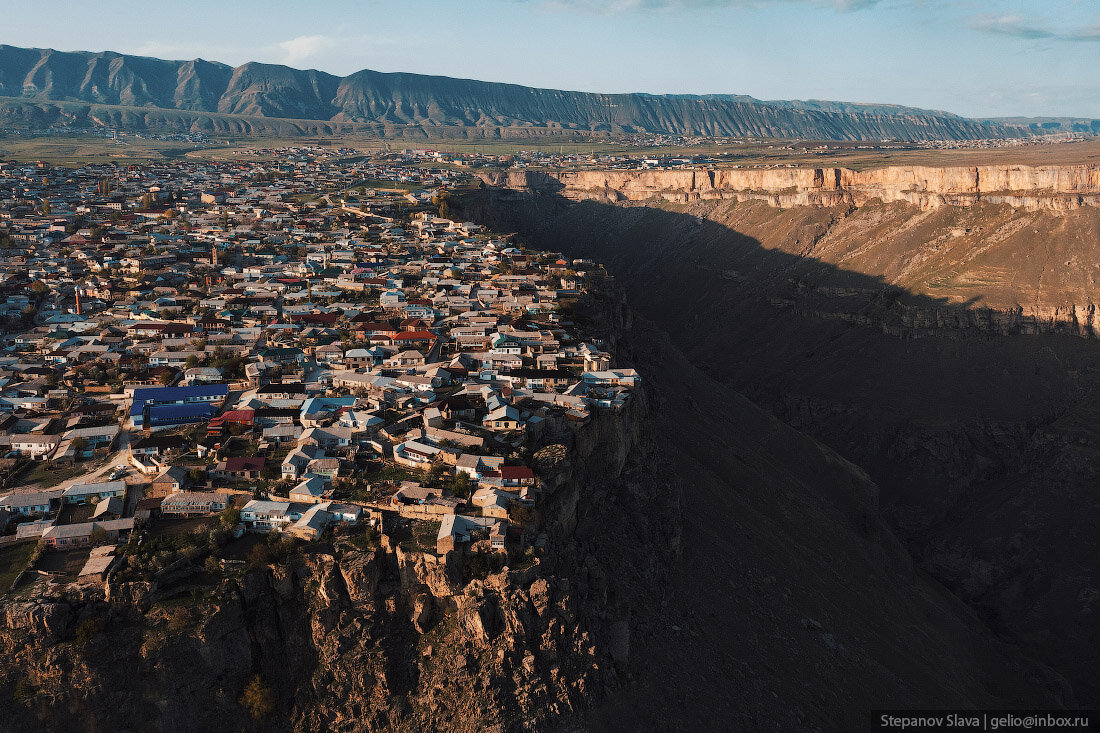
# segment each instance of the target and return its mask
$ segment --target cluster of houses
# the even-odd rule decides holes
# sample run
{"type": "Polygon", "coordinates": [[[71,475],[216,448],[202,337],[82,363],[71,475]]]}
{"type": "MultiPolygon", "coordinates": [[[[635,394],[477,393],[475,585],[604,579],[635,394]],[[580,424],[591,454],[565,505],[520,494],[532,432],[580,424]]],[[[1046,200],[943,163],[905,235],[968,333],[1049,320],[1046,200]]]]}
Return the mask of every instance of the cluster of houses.
{"type": "Polygon", "coordinates": [[[601,340],[572,319],[572,310],[605,275],[594,263],[519,249],[476,226],[437,216],[459,174],[386,160],[348,164],[302,155],[278,164],[181,162],[147,167],[90,166],[74,170],[0,162],[0,314],[9,328],[0,360],[0,464],[12,473],[0,501],[0,519],[58,549],[117,539],[143,520],[204,517],[236,506],[244,529],[314,539],[331,526],[385,519],[438,523],[436,552],[468,548],[502,551],[524,546],[523,510],[539,502],[539,478],[523,458],[534,447],[588,422],[597,411],[621,409],[640,384],[636,371],[616,366],[601,340]],[[103,480],[103,471],[61,489],[19,485],[19,474],[34,466],[98,466],[104,461],[123,464],[124,480],[103,480]]]}

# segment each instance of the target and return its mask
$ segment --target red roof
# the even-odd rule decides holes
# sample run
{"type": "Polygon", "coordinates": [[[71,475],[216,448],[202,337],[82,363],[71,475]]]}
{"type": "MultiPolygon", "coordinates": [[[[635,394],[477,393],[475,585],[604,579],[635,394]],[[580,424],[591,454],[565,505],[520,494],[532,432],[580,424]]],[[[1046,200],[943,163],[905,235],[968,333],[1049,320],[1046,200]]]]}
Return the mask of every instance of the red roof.
{"type": "Polygon", "coordinates": [[[241,410],[231,410],[227,411],[220,416],[221,420],[227,422],[234,422],[251,423],[254,418],[254,410],[250,409],[243,409],[241,410]]]}
{"type": "Polygon", "coordinates": [[[437,337],[430,332],[424,331],[412,331],[399,333],[392,338],[398,341],[428,341],[433,340],[437,337]]]}
{"type": "Polygon", "coordinates": [[[534,475],[531,468],[524,466],[502,466],[499,470],[501,478],[505,480],[516,480],[533,479],[534,475]]]}
{"type": "Polygon", "coordinates": [[[225,470],[230,472],[235,471],[240,471],[251,470],[255,471],[262,470],[264,465],[264,458],[251,456],[240,456],[238,457],[230,457],[225,459],[225,470]]]}

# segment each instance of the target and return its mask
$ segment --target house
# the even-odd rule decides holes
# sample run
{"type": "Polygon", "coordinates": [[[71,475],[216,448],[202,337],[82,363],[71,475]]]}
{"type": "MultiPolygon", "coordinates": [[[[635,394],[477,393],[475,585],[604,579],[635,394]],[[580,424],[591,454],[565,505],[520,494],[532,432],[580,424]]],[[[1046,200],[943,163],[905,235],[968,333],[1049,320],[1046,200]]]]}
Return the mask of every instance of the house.
{"type": "Polygon", "coordinates": [[[351,446],[353,433],[350,428],[337,426],[322,428],[310,428],[303,433],[299,441],[300,445],[315,445],[327,449],[351,446]]]}
{"type": "Polygon", "coordinates": [[[333,490],[329,482],[318,476],[314,476],[305,479],[290,490],[289,497],[291,501],[305,503],[318,503],[324,501],[332,495],[333,490]]]}
{"type": "Polygon", "coordinates": [[[122,498],[118,497],[106,497],[98,501],[92,516],[94,520],[119,518],[123,514],[124,506],[124,502],[122,498]]]}
{"type": "Polygon", "coordinates": [[[228,384],[199,384],[188,386],[139,388],[134,390],[130,415],[133,427],[160,426],[207,420],[217,412],[217,408],[228,396],[228,384]]]}
{"type": "Polygon", "coordinates": [[[521,414],[518,409],[510,405],[503,405],[486,415],[482,422],[483,427],[492,430],[519,430],[525,423],[521,420],[521,414]]]}
{"type": "Polygon", "coordinates": [[[314,452],[320,452],[311,447],[305,448],[296,448],[288,453],[281,465],[281,475],[284,480],[290,480],[297,479],[305,468],[314,457],[314,452]]]}
{"type": "Polygon", "coordinates": [[[140,455],[166,457],[179,452],[188,450],[190,446],[189,442],[183,437],[174,435],[168,436],[154,436],[142,438],[130,443],[130,452],[132,456],[140,455]]]}
{"type": "Polygon", "coordinates": [[[164,497],[150,497],[138,501],[135,510],[134,519],[140,521],[148,520],[160,515],[160,507],[164,497]]]}
{"type": "Polygon", "coordinates": [[[239,456],[226,458],[220,461],[211,473],[214,477],[229,481],[242,480],[254,480],[259,479],[265,464],[265,458],[254,456],[239,456]]]}
{"type": "Polygon", "coordinates": [[[110,450],[115,446],[120,434],[120,427],[116,424],[98,427],[78,428],[65,433],[64,439],[71,441],[84,440],[86,444],[83,457],[91,456],[96,450],[110,450]]]}
{"type": "Polygon", "coordinates": [[[183,491],[186,487],[189,481],[188,470],[181,466],[171,466],[159,475],[152,481],[151,494],[155,496],[164,496],[183,491]]]}
{"type": "Polygon", "coordinates": [[[581,378],[583,383],[594,386],[616,386],[635,387],[639,386],[641,380],[636,370],[624,368],[620,369],[585,372],[581,378]]]}
{"type": "Polygon", "coordinates": [[[305,469],[305,475],[317,477],[330,482],[340,475],[341,465],[341,460],[333,457],[318,457],[309,462],[305,469]]]}
{"type": "Polygon", "coordinates": [[[92,533],[97,529],[103,530],[108,542],[116,542],[122,534],[131,531],[134,525],[134,518],[122,518],[110,520],[98,521],[66,525],[54,525],[45,529],[42,534],[42,542],[49,548],[61,550],[87,547],[91,542],[92,533]]]}
{"type": "Polygon", "coordinates": [[[507,519],[509,506],[512,502],[513,498],[509,493],[492,487],[485,487],[477,490],[471,497],[471,504],[481,508],[482,516],[489,517],[507,519]]]}
{"type": "Polygon", "coordinates": [[[289,525],[292,521],[291,503],[287,502],[260,500],[251,500],[241,508],[241,520],[247,529],[260,532],[280,531],[289,525]]]}
{"type": "Polygon", "coordinates": [[[433,460],[440,452],[439,448],[412,440],[408,440],[395,446],[393,452],[395,462],[408,467],[420,469],[425,469],[429,467],[433,460]]]}
{"type": "Polygon", "coordinates": [[[98,501],[103,498],[114,497],[125,497],[127,489],[127,484],[124,480],[98,483],[76,484],[64,491],[62,501],[66,504],[85,504],[98,501]]]}
{"type": "Polygon", "coordinates": [[[19,455],[36,460],[45,460],[54,452],[60,443],[61,439],[60,435],[12,435],[11,440],[11,450],[19,455]]]}
{"type": "Polygon", "coordinates": [[[31,493],[14,494],[0,498],[0,508],[5,509],[12,513],[27,516],[38,514],[46,514],[50,512],[53,500],[61,498],[57,492],[33,492],[31,493]]]}
{"type": "Polygon", "coordinates": [[[508,488],[527,486],[532,486],[535,482],[535,477],[532,469],[526,466],[501,466],[498,470],[500,481],[502,486],[508,488]]]}
{"type": "Polygon", "coordinates": [[[394,495],[390,499],[390,504],[403,514],[454,514],[462,503],[459,499],[452,497],[445,497],[441,490],[422,486],[418,483],[405,481],[394,495]]]}
{"type": "Polygon", "coordinates": [[[323,508],[324,504],[316,504],[301,515],[299,519],[288,526],[286,532],[292,536],[309,541],[316,540],[335,520],[335,516],[323,508]]]}
{"type": "Polygon", "coordinates": [[[159,507],[163,516],[180,516],[184,517],[199,516],[219,512],[226,508],[228,504],[228,497],[225,493],[181,491],[164,498],[159,507]]]}
{"type": "Polygon", "coordinates": [[[278,444],[292,442],[296,443],[299,439],[303,432],[302,428],[296,425],[278,425],[262,429],[262,438],[266,441],[278,444]]]}
{"type": "Polygon", "coordinates": [[[476,535],[483,535],[487,537],[492,527],[502,521],[491,517],[475,517],[453,514],[448,514],[443,516],[437,536],[437,553],[441,555],[461,548],[472,541],[476,535]]]}

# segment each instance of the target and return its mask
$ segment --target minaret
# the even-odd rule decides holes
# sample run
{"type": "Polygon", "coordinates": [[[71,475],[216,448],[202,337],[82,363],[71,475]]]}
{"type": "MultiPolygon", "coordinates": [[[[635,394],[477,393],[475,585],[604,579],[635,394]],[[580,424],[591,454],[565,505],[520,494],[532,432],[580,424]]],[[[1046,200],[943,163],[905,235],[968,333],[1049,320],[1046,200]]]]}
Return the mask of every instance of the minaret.
{"type": "Polygon", "coordinates": [[[81,293],[81,288],[77,287],[75,291],[76,303],[76,315],[80,315],[82,314],[80,297],[81,293]]]}
{"type": "Polygon", "coordinates": [[[212,245],[212,265],[216,268],[218,264],[217,245],[215,241],[212,245]]]}

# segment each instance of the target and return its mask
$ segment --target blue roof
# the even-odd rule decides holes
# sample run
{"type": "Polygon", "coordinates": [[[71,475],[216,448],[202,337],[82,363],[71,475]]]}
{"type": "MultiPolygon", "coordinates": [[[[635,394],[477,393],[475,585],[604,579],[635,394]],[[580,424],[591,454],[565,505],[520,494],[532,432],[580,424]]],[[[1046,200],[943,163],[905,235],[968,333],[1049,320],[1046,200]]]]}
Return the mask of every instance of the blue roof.
{"type": "Polygon", "coordinates": [[[168,420],[195,417],[203,418],[214,415],[218,409],[215,405],[203,403],[172,405],[154,405],[149,408],[150,423],[160,420],[168,420]]]}
{"type": "Polygon", "coordinates": [[[325,397],[323,398],[309,398],[303,403],[301,413],[303,416],[322,411],[340,407],[353,407],[357,398],[353,397],[325,397]]]}
{"type": "Polygon", "coordinates": [[[205,384],[199,385],[172,387],[159,387],[141,388],[134,390],[133,397],[135,403],[139,401],[150,400],[169,402],[197,397],[218,396],[223,397],[228,395],[228,384],[205,384]]]}

